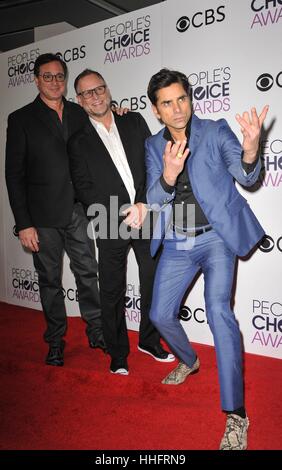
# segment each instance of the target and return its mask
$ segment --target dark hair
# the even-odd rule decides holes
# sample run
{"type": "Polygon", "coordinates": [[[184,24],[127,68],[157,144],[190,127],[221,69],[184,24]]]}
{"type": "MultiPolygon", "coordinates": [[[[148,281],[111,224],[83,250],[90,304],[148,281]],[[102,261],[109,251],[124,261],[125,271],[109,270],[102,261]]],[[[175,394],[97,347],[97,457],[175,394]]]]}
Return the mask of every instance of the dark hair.
{"type": "Polygon", "coordinates": [[[34,64],[34,74],[37,78],[39,76],[40,68],[42,65],[55,61],[59,62],[62,66],[64,74],[66,77],[68,71],[66,63],[62,60],[60,56],[52,53],[46,53],[38,56],[34,64]]]}
{"type": "Polygon", "coordinates": [[[158,73],[154,74],[151,78],[147,89],[147,93],[150,100],[153,105],[156,105],[157,101],[157,91],[161,89],[169,86],[174,83],[178,83],[182,85],[184,89],[188,96],[190,96],[190,85],[188,79],[186,75],[180,72],[163,68],[158,73]]]}
{"type": "Polygon", "coordinates": [[[76,77],[74,83],[74,87],[77,94],[77,89],[79,80],[85,77],[93,74],[97,76],[99,78],[105,83],[105,81],[103,77],[99,72],[89,69],[85,69],[76,77]]]}

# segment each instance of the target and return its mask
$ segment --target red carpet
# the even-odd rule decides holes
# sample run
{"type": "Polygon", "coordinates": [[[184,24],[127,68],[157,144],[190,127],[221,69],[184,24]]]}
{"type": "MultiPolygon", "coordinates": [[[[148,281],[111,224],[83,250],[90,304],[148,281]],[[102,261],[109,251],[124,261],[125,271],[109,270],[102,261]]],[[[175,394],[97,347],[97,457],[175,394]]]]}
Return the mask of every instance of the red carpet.
{"type": "MultiPolygon", "coordinates": [[[[137,333],[130,332],[131,352],[129,359],[130,375],[121,377],[109,374],[109,357],[99,351],[89,349],[84,331],[85,326],[80,318],[69,318],[69,327],[66,339],[65,365],[62,369],[43,365],[48,346],[41,339],[45,327],[42,312],[0,303],[1,393],[1,433],[0,448],[20,450],[27,449],[102,449],[106,450],[129,449],[180,449],[217,449],[225,424],[225,416],[220,410],[219,395],[214,348],[195,344],[201,363],[200,372],[192,376],[182,385],[174,387],[160,384],[161,380],[175,365],[159,363],[137,350],[137,333]]],[[[282,428],[281,391],[282,361],[274,359],[245,354],[246,405],[251,424],[249,431],[249,449],[282,449],[282,428]]]]}

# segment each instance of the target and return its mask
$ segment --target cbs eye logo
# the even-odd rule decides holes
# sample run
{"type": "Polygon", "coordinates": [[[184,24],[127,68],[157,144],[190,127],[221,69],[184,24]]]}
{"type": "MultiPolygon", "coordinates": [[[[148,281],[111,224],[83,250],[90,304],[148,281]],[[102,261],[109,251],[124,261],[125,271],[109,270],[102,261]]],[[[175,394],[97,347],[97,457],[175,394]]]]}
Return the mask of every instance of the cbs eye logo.
{"type": "Polygon", "coordinates": [[[16,225],[14,225],[13,228],[13,234],[15,237],[19,237],[19,234],[17,230],[16,225]]]}
{"type": "Polygon", "coordinates": [[[191,24],[195,28],[199,28],[203,26],[208,26],[217,22],[222,22],[225,18],[225,14],[224,12],[225,6],[221,4],[216,10],[212,9],[208,9],[204,11],[199,11],[195,13],[191,16],[191,20],[188,16],[183,16],[178,19],[176,23],[176,28],[178,32],[182,33],[188,30],[191,24]]]}
{"type": "Polygon", "coordinates": [[[120,102],[113,100],[111,101],[111,105],[114,109],[115,108],[119,107],[128,108],[132,111],[142,110],[146,108],[147,105],[146,100],[146,95],[143,95],[139,96],[133,96],[128,98],[124,98],[120,100],[120,102]]]}
{"type": "Polygon", "coordinates": [[[282,86],[282,70],[281,73],[280,71],[276,77],[274,77],[268,73],[264,73],[259,76],[256,81],[256,86],[260,91],[264,92],[269,91],[272,87],[275,82],[277,86],[281,88],[282,86]]]}
{"type": "Polygon", "coordinates": [[[182,306],[178,314],[178,319],[179,319],[183,321],[188,321],[190,320],[192,316],[192,312],[191,309],[186,306],[182,306]]]}
{"type": "Polygon", "coordinates": [[[178,319],[187,322],[191,320],[192,319],[196,321],[198,323],[205,323],[206,321],[205,315],[204,313],[204,309],[200,308],[197,308],[193,311],[188,307],[184,305],[180,309],[179,313],[178,314],[178,319]]]}
{"type": "Polygon", "coordinates": [[[120,106],[119,105],[117,101],[116,100],[112,100],[111,102],[111,106],[112,108],[116,108],[120,106]]]}
{"type": "Polygon", "coordinates": [[[176,24],[176,28],[178,32],[184,32],[189,28],[190,24],[190,20],[187,16],[183,16],[179,18],[176,24]]]}
{"type": "Polygon", "coordinates": [[[260,251],[267,253],[271,252],[275,247],[276,246],[279,251],[282,252],[282,237],[278,238],[277,242],[273,241],[275,240],[270,236],[269,235],[265,235],[262,240],[259,246],[260,251]]]}

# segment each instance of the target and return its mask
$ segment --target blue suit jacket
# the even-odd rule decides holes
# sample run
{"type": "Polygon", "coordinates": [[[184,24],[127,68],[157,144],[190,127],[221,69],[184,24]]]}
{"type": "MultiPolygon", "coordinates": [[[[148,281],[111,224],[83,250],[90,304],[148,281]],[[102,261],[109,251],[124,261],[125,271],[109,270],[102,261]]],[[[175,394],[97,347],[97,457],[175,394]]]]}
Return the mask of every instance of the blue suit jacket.
{"type": "MultiPolygon", "coordinates": [[[[232,252],[240,256],[245,256],[258,242],[264,236],[264,231],[249,206],[247,201],[238,191],[234,183],[234,179],[244,186],[252,186],[259,176],[261,165],[260,159],[254,170],[247,175],[242,166],[241,162],[242,148],[236,136],[223,118],[217,121],[202,119],[192,115],[191,134],[189,145],[190,151],[188,158],[187,166],[192,189],[195,196],[207,219],[232,252]]],[[[147,198],[147,202],[151,205],[152,209],[160,212],[154,231],[151,246],[151,254],[154,256],[162,242],[169,224],[172,210],[172,204],[175,194],[167,193],[160,184],[160,177],[163,172],[163,153],[167,141],[163,138],[164,128],[157,134],[146,139],[147,198]]]]}

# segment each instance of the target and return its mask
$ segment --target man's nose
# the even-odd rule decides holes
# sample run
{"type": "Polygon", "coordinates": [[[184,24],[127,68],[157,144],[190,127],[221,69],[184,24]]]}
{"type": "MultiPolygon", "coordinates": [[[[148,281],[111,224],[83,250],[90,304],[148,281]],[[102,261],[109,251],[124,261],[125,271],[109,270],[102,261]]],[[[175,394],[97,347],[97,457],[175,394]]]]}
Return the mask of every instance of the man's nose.
{"type": "Polygon", "coordinates": [[[172,104],[173,108],[173,112],[178,113],[180,112],[180,108],[179,103],[175,102],[177,103],[174,103],[172,104]]]}

